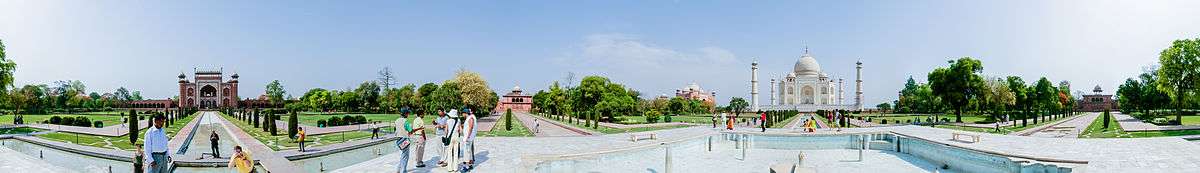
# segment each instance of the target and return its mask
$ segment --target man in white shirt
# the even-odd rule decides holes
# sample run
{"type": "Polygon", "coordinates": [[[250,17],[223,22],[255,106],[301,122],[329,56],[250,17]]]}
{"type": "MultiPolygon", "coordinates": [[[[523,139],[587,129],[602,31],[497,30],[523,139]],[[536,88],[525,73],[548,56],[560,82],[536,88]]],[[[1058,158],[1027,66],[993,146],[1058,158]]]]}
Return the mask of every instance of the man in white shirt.
{"type": "Polygon", "coordinates": [[[476,124],[477,117],[473,112],[468,109],[468,116],[465,118],[463,127],[464,143],[462,151],[467,152],[462,156],[466,157],[466,163],[469,167],[473,167],[474,155],[475,152],[474,147],[474,139],[477,131],[476,124]]]}
{"type": "Polygon", "coordinates": [[[168,168],[167,164],[169,160],[167,153],[168,149],[167,144],[168,140],[165,134],[163,127],[165,119],[162,115],[154,115],[153,128],[148,129],[144,136],[143,152],[152,155],[145,160],[148,166],[149,173],[166,173],[168,168]]]}
{"type": "MultiPolygon", "coordinates": [[[[446,134],[446,126],[447,116],[445,110],[438,110],[438,116],[433,123],[434,123],[436,131],[435,132],[438,138],[436,142],[438,147],[435,151],[444,151],[445,147],[448,143],[445,141],[447,137],[446,134]]],[[[439,160],[438,165],[445,164],[439,160]]],[[[434,152],[440,155],[445,152],[434,152]]],[[[439,156],[444,160],[445,156],[439,156]]]]}

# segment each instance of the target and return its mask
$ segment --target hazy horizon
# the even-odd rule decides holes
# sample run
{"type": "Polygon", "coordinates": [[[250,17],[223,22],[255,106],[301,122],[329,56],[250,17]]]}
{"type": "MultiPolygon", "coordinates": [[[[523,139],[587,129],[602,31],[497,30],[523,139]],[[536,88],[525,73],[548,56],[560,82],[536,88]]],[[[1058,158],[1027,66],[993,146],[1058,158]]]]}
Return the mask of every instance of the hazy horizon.
{"type": "Polygon", "coordinates": [[[355,3],[332,2],[290,3],[226,1],[180,2],[0,1],[0,36],[9,58],[18,63],[15,85],[50,83],[60,80],[81,80],[90,92],[111,92],[120,86],[140,91],[146,99],[163,99],[177,95],[177,74],[190,73],[194,67],[216,67],[241,76],[241,97],[250,98],[262,94],[265,83],[279,79],[289,94],[298,97],[310,88],[347,89],[377,78],[376,71],[391,67],[402,85],[448,80],[459,68],[480,72],[499,95],[518,85],[530,94],[547,87],[554,81],[565,81],[568,73],[574,73],[576,82],[586,75],[601,75],[642,92],[644,97],[668,94],[693,82],[717,94],[722,105],[732,97],[749,98],[750,62],[760,62],[760,103],[768,103],[769,79],[788,73],[807,47],[829,77],[846,79],[846,103],[853,102],[854,61],[863,61],[866,107],[894,99],[909,75],[922,82],[930,70],[947,65],[946,60],[967,56],[983,60],[985,77],[1020,76],[1031,83],[1043,75],[1053,81],[1071,81],[1074,91],[1089,91],[1098,84],[1110,94],[1127,78],[1136,76],[1145,67],[1157,64],[1158,53],[1177,39],[1200,38],[1199,1],[994,1],[972,2],[944,1],[798,1],[766,2],[722,1],[619,1],[575,2],[541,1],[401,2],[379,1],[355,3]]]}

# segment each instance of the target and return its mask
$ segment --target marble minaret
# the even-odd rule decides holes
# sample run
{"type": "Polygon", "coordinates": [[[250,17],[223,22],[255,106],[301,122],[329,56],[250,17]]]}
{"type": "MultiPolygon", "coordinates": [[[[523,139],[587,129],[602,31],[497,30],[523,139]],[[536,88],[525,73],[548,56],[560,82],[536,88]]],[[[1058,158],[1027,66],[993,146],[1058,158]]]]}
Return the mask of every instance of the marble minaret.
{"type": "Polygon", "coordinates": [[[855,107],[862,111],[863,107],[863,89],[862,82],[863,84],[862,75],[862,70],[863,66],[861,61],[857,61],[859,62],[856,62],[856,88],[855,107]]]}
{"type": "Polygon", "coordinates": [[[776,95],[775,91],[776,87],[776,80],[777,79],[774,78],[770,79],[770,102],[769,100],[770,105],[777,105],[776,99],[776,95]]]}
{"type": "Polygon", "coordinates": [[[842,105],[840,104],[844,104],[844,87],[843,78],[839,78],[837,88],[838,86],[838,97],[837,104],[842,105]]]}
{"type": "Polygon", "coordinates": [[[758,69],[757,65],[758,65],[757,61],[753,61],[751,69],[752,73],[751,78],[752,76],[751,85],[751,102],[752,107],[751,111],[757,111],[761,109],[759,109],[758,88],[758,76],[757,69],[758,69]]]}

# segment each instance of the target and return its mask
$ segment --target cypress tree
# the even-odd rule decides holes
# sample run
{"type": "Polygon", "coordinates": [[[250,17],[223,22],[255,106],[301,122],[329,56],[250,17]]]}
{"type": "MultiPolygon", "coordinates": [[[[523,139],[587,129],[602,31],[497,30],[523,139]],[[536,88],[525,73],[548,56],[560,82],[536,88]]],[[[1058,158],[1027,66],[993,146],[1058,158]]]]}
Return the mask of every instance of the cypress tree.
{"type": "Polygon", "coordinates": [[[131,110],[129,112],[129,122],[127,123],[129,127],[129,135],[131,144],[136,144],[138,136],[138,120],[136,112],[137,111],[131,110]]]}
{"type": "Polygon", "coordinates": [[[290,111],[290,116],[288,120],[288,127],[287,131],[288,131],[289,138],[295,138],[297,134],[298,123],[298,119],[296,111],[290,111]]]}
{"type": "Polygon", "coordinates": [[[505,130],[507,131],[511,131],[512,129],[512,114],[511,109],[507,109],[505,115],[505,130]]]}

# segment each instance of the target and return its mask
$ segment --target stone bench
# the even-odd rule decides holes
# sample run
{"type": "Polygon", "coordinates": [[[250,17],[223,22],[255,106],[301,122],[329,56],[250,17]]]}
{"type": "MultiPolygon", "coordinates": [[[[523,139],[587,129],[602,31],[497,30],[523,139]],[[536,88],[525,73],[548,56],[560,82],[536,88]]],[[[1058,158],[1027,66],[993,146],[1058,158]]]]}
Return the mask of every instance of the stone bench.
{"type": "Polygon", "coordinates": [[[980,136],[978,135],[962,133],[959,133],[955,132],[957,133],[952,133],[952,140],[967,141],[965,140],[958,139],[963,136],[969,137],[973,140],[969,141],[973,143],[978,143],[980,140],[980,136]]]}
{"type": "Polygon", "coordinates": [[[636,142],[644,138],[654,140],[652,139],[657,139],[655,133],[636,133],[632,134],[629,134],[630,139],[632,142],[636,142]]]}

